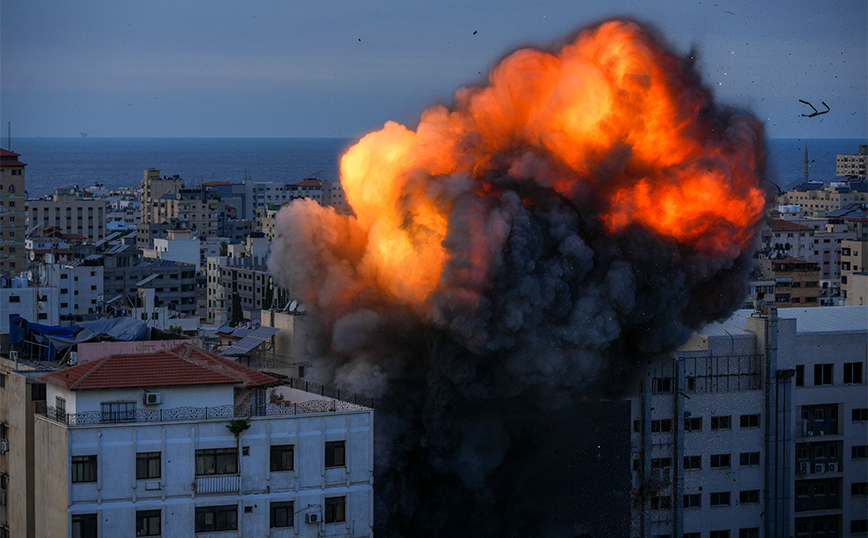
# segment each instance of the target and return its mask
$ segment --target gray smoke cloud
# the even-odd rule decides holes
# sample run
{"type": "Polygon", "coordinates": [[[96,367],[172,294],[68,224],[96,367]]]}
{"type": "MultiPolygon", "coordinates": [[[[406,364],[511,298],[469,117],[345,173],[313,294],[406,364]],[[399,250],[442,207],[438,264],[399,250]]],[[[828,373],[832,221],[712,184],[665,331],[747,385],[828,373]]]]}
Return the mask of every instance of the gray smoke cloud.
{"type": "MultiPolygon", "coordinates": [[[[725,317],[742,303],[751,266],[752,244],[730,239],[744,232],[729,220],[703,215],[691,223],[715,243],[727,238],[738,247],[710,248],[663,234],[637,221],[612,231],[604,215],[612,209],[612,193],[632,181],[653,175],[663,181],[680,181],[671,169],[651,171],[652,163],[636,163],[636,151],[626,137],[598,156],[581,174],[551,152],[521,139],[484,156],[485,167],[443,175],[410,169],[396,206],[409,208],[420,189],[446,214],[448,225],[441,243],[446,255],[436,286],[422,307],[399,301],[366,273],[369,232],[356,217],[341,215],[310,200],[295,201],[277,214],[279,237],[273,244],[268,267],[282,285],[303,302],[318,323],[319,375],[348,389],[376,396],[376,535],[381,536],[576,536],[589,528],[599,535],[617,535],[629,523],[604,516],[606,506],[626,506],[617,493],[630,485],[611,477],[629,470],[599,467],[606,457],[603,447],[617,444],[623,432],[606,429],[606,415],[618,406],[601,402],[622,392],[640,365],[674,349],[702,324],[725,317]]],[[[762,162],[761,127],[749,117],[716,110],[699,94],[704,109],[696,118],[699,144],[725,147],[724,157],[704,153],[674,167],[720,171],[736,196],[758,188],[762,162]]],[[[675,61],[638,28],[630,24],[679,84],[695,84],[688,66],[675,61]]],[[[478,132],[471,128],[459,136],[460,148],[478,148],[478,132]]],[[[761,217],[755,216],[742,226],[750,237],[761,217]]],[[[461,98],[452,113],[471,116],[461,98]]],[[[404,226],[417,226],[409,210],[404,226]]]]}

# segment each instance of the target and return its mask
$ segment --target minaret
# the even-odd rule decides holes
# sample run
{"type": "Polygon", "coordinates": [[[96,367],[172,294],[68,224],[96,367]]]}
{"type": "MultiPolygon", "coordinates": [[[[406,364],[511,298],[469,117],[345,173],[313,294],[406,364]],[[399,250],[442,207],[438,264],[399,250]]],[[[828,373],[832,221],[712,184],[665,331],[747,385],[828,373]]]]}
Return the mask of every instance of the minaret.
{"type": "Polygon", "coordinates": [[[807,144],[805,145],[804,154],[804,169],[803,176],[806,181],[809,177],[808,166],[808,151],[807,144]]]}

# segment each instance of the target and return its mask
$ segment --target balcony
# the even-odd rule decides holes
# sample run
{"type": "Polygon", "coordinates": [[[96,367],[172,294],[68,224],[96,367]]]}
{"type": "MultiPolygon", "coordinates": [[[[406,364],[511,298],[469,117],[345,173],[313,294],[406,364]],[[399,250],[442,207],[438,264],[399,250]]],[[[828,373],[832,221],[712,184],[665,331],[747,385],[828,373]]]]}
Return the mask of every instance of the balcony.
{"type": "Polygon", "coordinates": [[[241,476],[237,475],[222,475],[218,476],[196,477],[194,485],[196,493],[201,494],[230,493],[236,493],[240,491],[241,476]]]}

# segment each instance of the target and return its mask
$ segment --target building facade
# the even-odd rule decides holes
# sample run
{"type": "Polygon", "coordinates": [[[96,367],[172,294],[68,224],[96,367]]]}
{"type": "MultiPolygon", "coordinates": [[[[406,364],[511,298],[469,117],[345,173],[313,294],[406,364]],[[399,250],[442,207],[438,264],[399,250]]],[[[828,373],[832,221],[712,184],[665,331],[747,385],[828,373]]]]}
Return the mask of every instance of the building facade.
{"type": "Polygon", "coordinates": [[[58,188],[50,199],[28,200],[28,215],[30,226],[42,224],[44,228],[55,227],[65,234],[76,234],[86,238],[91,245],[105,238],[105,222],[107,211],[106,198],[98,198],[79,188],[58,188]]]}
{"type": "Polygon", "coordinates": [[[730,320],[704,328],[673,356],[646,369],[639,395],[632,400],[633,499],[631,537],[680,536],[689,538],[834,537],[855,536],[868,532],[866,485],[868,478],[868,392],[866,388],[866,338],[868,334],[868,307],[838,307],[778,310],[766,302],[760,311],[739,310],[730,320]]]}
{"type": "Polygon", "coordinates": [[[19,154],[5,149],[0,149],[0,275],[14,275],[24,270],[26,263],[24,243],[25,239],[26,223],[25,163],[18,160],[19,154]]]}
{"type": "Polygon", "coordinates": [[[862,179],[866,178],[866,163],[868,163],[868,145],[859,145],[858,154],[847,154],[837,155],[836,162],[836,176],[851,176],[861,177],[862,179]]]}

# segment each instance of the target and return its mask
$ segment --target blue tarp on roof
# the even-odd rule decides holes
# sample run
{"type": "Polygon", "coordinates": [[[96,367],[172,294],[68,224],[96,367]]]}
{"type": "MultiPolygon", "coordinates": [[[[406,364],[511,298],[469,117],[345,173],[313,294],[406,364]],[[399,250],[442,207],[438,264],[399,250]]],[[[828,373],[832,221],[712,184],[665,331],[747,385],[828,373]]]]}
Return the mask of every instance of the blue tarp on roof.
{"type": "Polygon", "coordinates": [[[149,336],[149,329],[146,323],[133,318],[125,317],[85,322],[75,326],[66,327],[46,325],[33,323],[21,317],[15,317],[10,320],[10,345],[28,341],[28,333],[33,341],[42,345],[40,358],[48,360],[54,360],[58,350],[63,350],[74,344],[97,339],[120,341],[136,341],[147,340],[149,336]]]}

